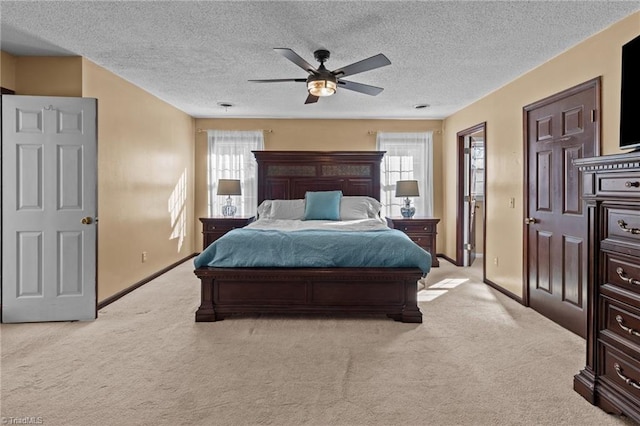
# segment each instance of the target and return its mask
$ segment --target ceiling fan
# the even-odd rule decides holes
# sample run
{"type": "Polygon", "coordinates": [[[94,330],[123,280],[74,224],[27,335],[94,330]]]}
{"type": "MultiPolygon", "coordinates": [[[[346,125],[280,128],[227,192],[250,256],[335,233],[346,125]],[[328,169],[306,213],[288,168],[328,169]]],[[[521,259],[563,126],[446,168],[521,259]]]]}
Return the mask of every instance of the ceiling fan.
{"type": "Polygon", "coordinates": [[[335,93],[338,87],[370,95],[375,96],[382,92],[383,88],[345,80],[341,79],[344,77],[386,66],[391,64],[390,60],[383,54],[379,54],[360,61],[335,70],[330,71],[325,68],[324,63],[330,58],[330,51],[322,49],[314,51],[315,58],[321,65],[316,69],[292,50],[288,48],[274,48],[274,50],[309,73],[309,77],[305,78],[276,79],[258,80],[248,80],[251,82],[268,83],[281,82],[306,82],[309,95],[304,104],[316,103],[320,97],[329,96],[335,93]]]}

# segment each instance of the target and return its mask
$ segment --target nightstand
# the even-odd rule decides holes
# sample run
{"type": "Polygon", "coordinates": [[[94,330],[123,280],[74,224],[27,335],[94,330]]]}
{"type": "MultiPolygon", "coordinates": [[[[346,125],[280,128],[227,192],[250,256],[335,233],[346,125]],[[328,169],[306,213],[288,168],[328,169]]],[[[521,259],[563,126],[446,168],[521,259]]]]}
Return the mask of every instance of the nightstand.
{"type": "Polygon", "coordinates": [[[233,229],[244,227],[251,222],[252,218],[226,217],[216,217],[214,218],[202,218],[198,219],[202,222],[203,246],[203,250],[212,243],[233,229]]]}
{"type": "Polygon", "coordinates": [[[405,218],[392,218],[388,219],[390,226],[403,232],[408,235],[411,239],[413,241],[431,254],[432,260],[432,266],[437,267],[439,266],[439,262],[436,256],[436,246],[437,224],[441,220],[437,218],[414,218],[409,219],[405,218]]]}

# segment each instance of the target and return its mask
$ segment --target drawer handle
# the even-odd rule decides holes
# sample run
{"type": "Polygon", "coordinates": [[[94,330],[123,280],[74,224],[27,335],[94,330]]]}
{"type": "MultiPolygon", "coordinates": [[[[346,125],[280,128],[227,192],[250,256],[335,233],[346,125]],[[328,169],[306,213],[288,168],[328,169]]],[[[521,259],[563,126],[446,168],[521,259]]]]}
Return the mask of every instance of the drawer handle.
{"type": "Polygon", "coordinates": [[[615,370],[617,374],[621,379],[625,381],[625,383],[635,388],[636,389],[640,390],[640,383],[630,378],[625,376],[622,372],[622,369],[619,364],[615,363],[614,366],[615,370]]]}
{"type": "Polygon", "coordinates": [[[622,267],[617,267],[616,270],[617,275],[619,276],[621,280],[627,283],[634,285],[640,285],[640,280],[638,280],[628,276],[622,267]]]}
{"type": "Polygon", "coordinates": [[[626,332],[630,334],[635,336],[640,337],[640,332],[637,331],[631,328],[626,326],[623,324],[624,320],[622,316],[621,315],[617,315],[615,319],[621,328],[626,332]]]}
{"type": "Polygon", "coordinates": [[[424,227],[423,230],[427,231],[428,229],[428,227],[424,227]]]}
{"type": "Polygon", "coordinates": [[[629,188],[634,187],[638,188],[639,186],[640,188],[640,182],[636,181],[632,182],[631,181],[627,181],[626,183],[625,181],[625,187],[629,188]]]}
{"type": "Polygon", "coordinates": [[[640,234],[640,229],[636,228],[627,228],[627,223],[623,220],[621,219],[617,221],[619,227],[626,232],[628,232],[634,235],[639,234],[640,234]]]}

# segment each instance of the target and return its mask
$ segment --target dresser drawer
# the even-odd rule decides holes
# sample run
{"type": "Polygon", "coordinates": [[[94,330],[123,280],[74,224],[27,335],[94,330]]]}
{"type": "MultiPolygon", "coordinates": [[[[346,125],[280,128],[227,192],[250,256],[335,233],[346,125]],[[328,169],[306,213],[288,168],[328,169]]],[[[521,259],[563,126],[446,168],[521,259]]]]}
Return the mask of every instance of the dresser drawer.
{"type": "Polygon", "coordinates": [[[604,283],[616,286],[640,295],[640,259],[630,256],[621,255],[605,252],[604,255],[604,264],[605,268],[604,275],[606,279],[604,283]]]}
{"type": "Polygon", "coordinates": [[[631,194],[635,193],[640,194],[640,178],[637,173],[635,174],[625,174],[613,176],[599,176],[598,181],[598,189],[600,192],[613,193],[627,193],[631,194]]]}
{"type": "Polygon", "coordinates": [[[602,296],[603,312],[603,320],[601,326],[601,331],[604,335],[612,333],[619,337],[626,345],[635,349],[640,350],[640,311],[624,305],[611,298],[602,296]]]}
{"type": "Polygon", "coordinates": [[[606,216],[607,220],[606,227],[603,238],[621,241],[632,244],[637,244],[640,249],[640,211],[636,210],[620,208],[612,208],[608,207],[606,210],[606,216]]]}
{"type": "Polygon", "coordinates": [[[640,401],[640,362],[636,359],[632,358],[613,347],[601,343],[600,347],[602,355],[602,370],[601,380],[608,383],[614,388],[627,395],[627,397],[636,401],[640,401]]]}

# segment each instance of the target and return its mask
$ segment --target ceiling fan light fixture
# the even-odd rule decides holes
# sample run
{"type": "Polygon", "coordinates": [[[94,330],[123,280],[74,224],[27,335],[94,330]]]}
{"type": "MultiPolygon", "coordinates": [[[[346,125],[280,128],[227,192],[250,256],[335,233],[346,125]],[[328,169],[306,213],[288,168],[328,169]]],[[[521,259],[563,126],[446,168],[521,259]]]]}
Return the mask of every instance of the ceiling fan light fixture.
{"type": "Polygon", "coordinates": [[[337,82],[329,79],[319,78],[321,79],[310,79],[307,83],[308,92],[312,95],[320,97],[329,96],[333,95],[336,91],[337,87],[337,82]]]}
{"type": "Polygon", "coordinates": [[[385,89],[360,83],[345,80],[341,78],[383,67],[391,64],[390,60],[381,53],[332,71],[326,69],[324,64],[329,58],[330,54],[328,50],[321,49],[314,52],[314,56],[320,64],[316,69],[291,49],[287,48],[273,48],[279,53],[309,74],[306,78],[263,79],[259,80],[248,80],[252,82],[269,83],[294,82],[306,82],[308,94],[304,104],[315,104],[322,97],[332,96],[337,90],[338,84],[342,85],[340,90],[345,89],[373,96],[380,94],[385,89]]]}

